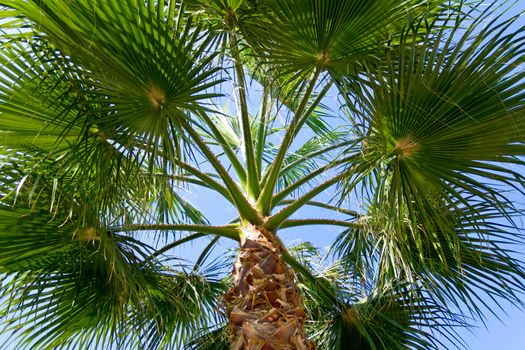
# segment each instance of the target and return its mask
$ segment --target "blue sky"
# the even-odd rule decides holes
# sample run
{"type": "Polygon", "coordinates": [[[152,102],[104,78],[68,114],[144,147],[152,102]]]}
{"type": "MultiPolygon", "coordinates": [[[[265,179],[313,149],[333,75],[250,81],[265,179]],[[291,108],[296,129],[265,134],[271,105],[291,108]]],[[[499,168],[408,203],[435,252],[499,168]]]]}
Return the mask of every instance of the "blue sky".
{"type": "MultiPolygon", "coordinates": [[[[463,330],[461,332],[462,337],[472,350],[525,350],[525,312],[518,309],[509,303],[501,302],[505,312],[495,310],[500,319],[493,315],[488,315],[485,325],[478,323],[478,328],[471,331],[463,330]]],[[[318,227],[306,229],[295,229],[283,231],[281,236],[285,242],[290,244],[297,243],[301,241],[310,241],[317,246],[322,247],[329,245],[337,235],[338,229],[318,227]]],[[[210,214],[212,221],[223,225],[225,216],[228,218],[233,215],[233,211],[228,208],[224,207],[223,203],[216,199],[208,193],[196,193],[195,200],[204,204],[207,208],[206,213],[210,214]]],[[[517,4],[515,11],[525,10],[525,0],[519,0],[517,4]]],[[[186,247],[183,253],[186,255],[198,252],[198,245],[194,245],[193,252],[188,252],[186,247]]],[[[521,17],[520,22],[521,25],[525,25],[525,18],[521,17]]],[[[0,350],[17,350],[13,347],[9,348],[4,348],[0,350]]],[[[0,345],[4,338],[0,336],[0,345]]],[[[226,250],[226,245],[221,248],[226,250]]]]}

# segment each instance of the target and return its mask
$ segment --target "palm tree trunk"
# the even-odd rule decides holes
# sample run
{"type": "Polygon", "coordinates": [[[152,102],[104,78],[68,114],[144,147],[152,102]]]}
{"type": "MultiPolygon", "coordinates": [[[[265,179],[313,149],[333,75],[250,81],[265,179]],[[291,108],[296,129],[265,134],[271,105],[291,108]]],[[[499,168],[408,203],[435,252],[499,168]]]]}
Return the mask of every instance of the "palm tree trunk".
{"type": "Polygon", "coordinates": [[[302,306],[301,297],[296,286],[294,272],[283,262],[280,252],[283,248],[273,233],[254,226],[248,226],[243,229],[240,250],[233,269],[234,285],[225,295],[225,306],[230,325],[230,340],[233,350],[313,350],[316,346],[305,336],[304,325],[306,315],[302,306]]]}

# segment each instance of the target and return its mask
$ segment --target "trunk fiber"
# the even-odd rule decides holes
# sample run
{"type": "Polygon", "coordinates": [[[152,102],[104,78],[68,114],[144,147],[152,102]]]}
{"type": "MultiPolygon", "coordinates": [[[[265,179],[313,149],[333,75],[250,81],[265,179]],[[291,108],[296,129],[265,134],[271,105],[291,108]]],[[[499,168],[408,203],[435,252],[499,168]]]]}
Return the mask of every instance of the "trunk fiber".
{"type": "Polygon", "coordinates": [[[306,318],[302,305],[301,297],[296,286],[294,271],[283,262],[280,252],[283,248],[272,233],[254,226],[244,228],[239,254],[233,268],[234,286],[225,294],[225,305],[230,328],[230,341],[233,350],[315,350],[315,345],[306,337],[303,324],[306,318]]]}

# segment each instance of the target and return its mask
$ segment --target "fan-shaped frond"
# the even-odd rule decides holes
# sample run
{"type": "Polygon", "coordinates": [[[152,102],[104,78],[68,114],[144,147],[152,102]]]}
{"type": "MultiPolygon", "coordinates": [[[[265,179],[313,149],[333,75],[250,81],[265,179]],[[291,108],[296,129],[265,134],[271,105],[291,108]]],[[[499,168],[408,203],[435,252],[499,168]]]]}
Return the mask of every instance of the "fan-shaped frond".
{"type": "Polygon", "coordinates": [[[149,258],[154,249],[129,237],[114,234],[92,226],[78,227],[74,216],[68,220],[58,215],[54,217],[45,209],[19,210],[4,207],[0,209],[1,225],[0,273],[9,277],[9,282],[2,286],[4,320],[17,340],[17,348],[31,348],[52,349],[61,348],[108,347],[112,344],[118,348],[138,347],[152,349],[173,348],[174,344],[182,344],[193,336],[193,328],[206,327],[213,318],[217,296],[225,290],[213,269],[190,273],[161,266],[158,261],[149,258]]]}
{"type": "Polygon", "coordinates": [[[304,77],[318,67],[324,69],[339,69],[343,66],[350,65],[358,60],[370,56],[377,51],[378,47],[386,42],[390,26],[405,17],[413,6],[419,6],[422,2],[416,1],[336,1],[303,0],[299,1],[268,1],[269,14],[264,18],[265,26],[259,30],[255,30],[252,38],[248,40],[256,50],[258,55],[264,55],[265,60],[280,74],[300,72],[304,77]]]}
{"type": "MultiPolygon", "coordinates": [[[[21,45],[4,45],[3,58],[4,113],[12,119],[31,118],[34,113],[45,125],[35,125],[35,131],[45,135],[51,129],[66,137],[74,126],[82,126],[84,141],[88,136],[104,140],[110,140],[129,152],[148,152],[150,165],[159,155],[175,163],[187,149],[179,145],[185,138],[180,128],[180,121],[188,122],[187,111],[203,110],[200,104],[215,95],[207,90],[221,81],[214,76],[218,69],[210,66],[213,55],[207,56],[205,52],[206,40],[200,33],[199,27],[181,13],[175,22],[175,14],[180,10],[173,0],[166,4],[152,1],[135,8],[135,2],[99,1],[95,7],[88,1],[79,0],[72,3],[30,1],[21,3],[14,1],[7,4],[17,9],[33,32],[28,39],[21,38],[21,45]],[[56,129],[57,124],[70,125],[67,130],[56,129]],[[40,97],[40,101],[28,104],[25,100],[33,101],[40,97]],[[38,91],[46,91],[46,96],[41,96],[38,91]],[[39,85],[45,86],[46,90],[38,90],[39,85]]],[[[9,123],[1,127],[4,133],[18,130],[9,123]]]]}
{"type": "Polygon", "coordinates": [[[368,223],[379,218],[379,226],[372,225],[358,233],[358,229],[341,238],[339,243],[343,253],[358,259],[377,251],[383,264],[388,265],[396,278],[427,279],[422,271],[427,270],[439,280],[440,295],[460,304],[466,304],[478,314],[479,298],[470,296],[474,289],[479,289],[491,295],[520,302],[518,294],[523,292],[523,272],[512,252],[512,245],[518,235],[512,225],[512,215],[517,212],[503,187],[523,190],[525,183],[519,169],[523,167],[525,124],[523,109],[525,75],[515,66],[523,62],[524,54],[519,48],[525,38],[520,31],[507,33],[507,28],[515,22],[516,17],[503,21],[499,26],[478,28],[486,18],[482,17],[464,32],[455,27],[445,26],[432,46],[420,46],[413,42],[405,47],[399,57],[388,60],[389,68],[371,67],[368,75],[369,87],[355,90],[355,112],[361,119],[365,136],[362,148],[364,161],[374,166],[371,176],[361,183],[369,192],[370,207],[368,223]],[[444,279],[449,281],[442,289],[444,279]]]}
{"type": "Polygon", "coordinates": [[[523,178],[511,165],[524,165],[519,156],[524,154],[523,139],[525,120],[522,116],[524,72],[514,68],[525,59],[523,52],[518,49],[525,39],[520,31],[507,34],[504,30],[515,21],[515,17],[495,28],[485,28],[477,32],[474,24],[466,33],[457,33],[458,29],[444,29],[440,37],[449,36],[446,42],[422,47],[414,44],[397,59],[390,59],[388,70],[371,68],[368,77],[370,88],[357,88],[355,95],[356,112],[366,129],[366,138],[363,144],[363,153],[367,160],[381,160],[384,165],[380,173],[383,191],[389,191],[392,200],[404,201],[407,206],[421,195],[429,196],[433,192],[459,198],[458,189],[492,201],[491,197],[500,197],[496,187],[498,183],[519,187],[523,185],[523,178]]]}
{"type": "MultiPolygon", "coordinates": [[[[306,310],[312,320],[306,325],[310,335],[316,342],[319,349],[439,349],[441,345],[435,334],[454,340],[461,346],[457,336],[449,327],[464,325],[464,319],[443,305],[428,297],[428,293],[422,287],[387,284],[379,287],[374,281],[365,282],[346,272],[345,264],[337,260],[333,262],[310,244],[306,243],[290,249],[297,256],[300,262],[314,272],[316,277],[315,283],[298,274],[300,288],[303,293],[306,310]],[[336,302],[328,298],[321,288],[331,291],[336,298],[336,302]]],[[[373,273],[369,265],[369,273],[373,273]]]]}

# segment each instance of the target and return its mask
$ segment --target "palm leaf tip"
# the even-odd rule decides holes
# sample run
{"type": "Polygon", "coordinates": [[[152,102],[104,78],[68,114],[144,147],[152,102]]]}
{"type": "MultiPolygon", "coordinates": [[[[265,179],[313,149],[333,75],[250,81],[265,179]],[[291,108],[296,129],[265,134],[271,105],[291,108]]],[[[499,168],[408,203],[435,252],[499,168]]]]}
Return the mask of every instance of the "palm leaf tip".
{"type": "Polygon", "coordinates": [[[377,315],[371,314],[367,315],[366,312],[370,312],[369,307],[357,305],[344,310],[336,320],[332,326],[339,329],[342,344],[351,344],[349,349],[355,349],[370,350],[376,347],[383,349],[397,348],[401,344],[406,343],[407,337],[404,333],[406,328],[410,326],[408,315],[397,304],[393,303],[390,305],[383,305],[376,307],[378,311],[377,315]]]}

